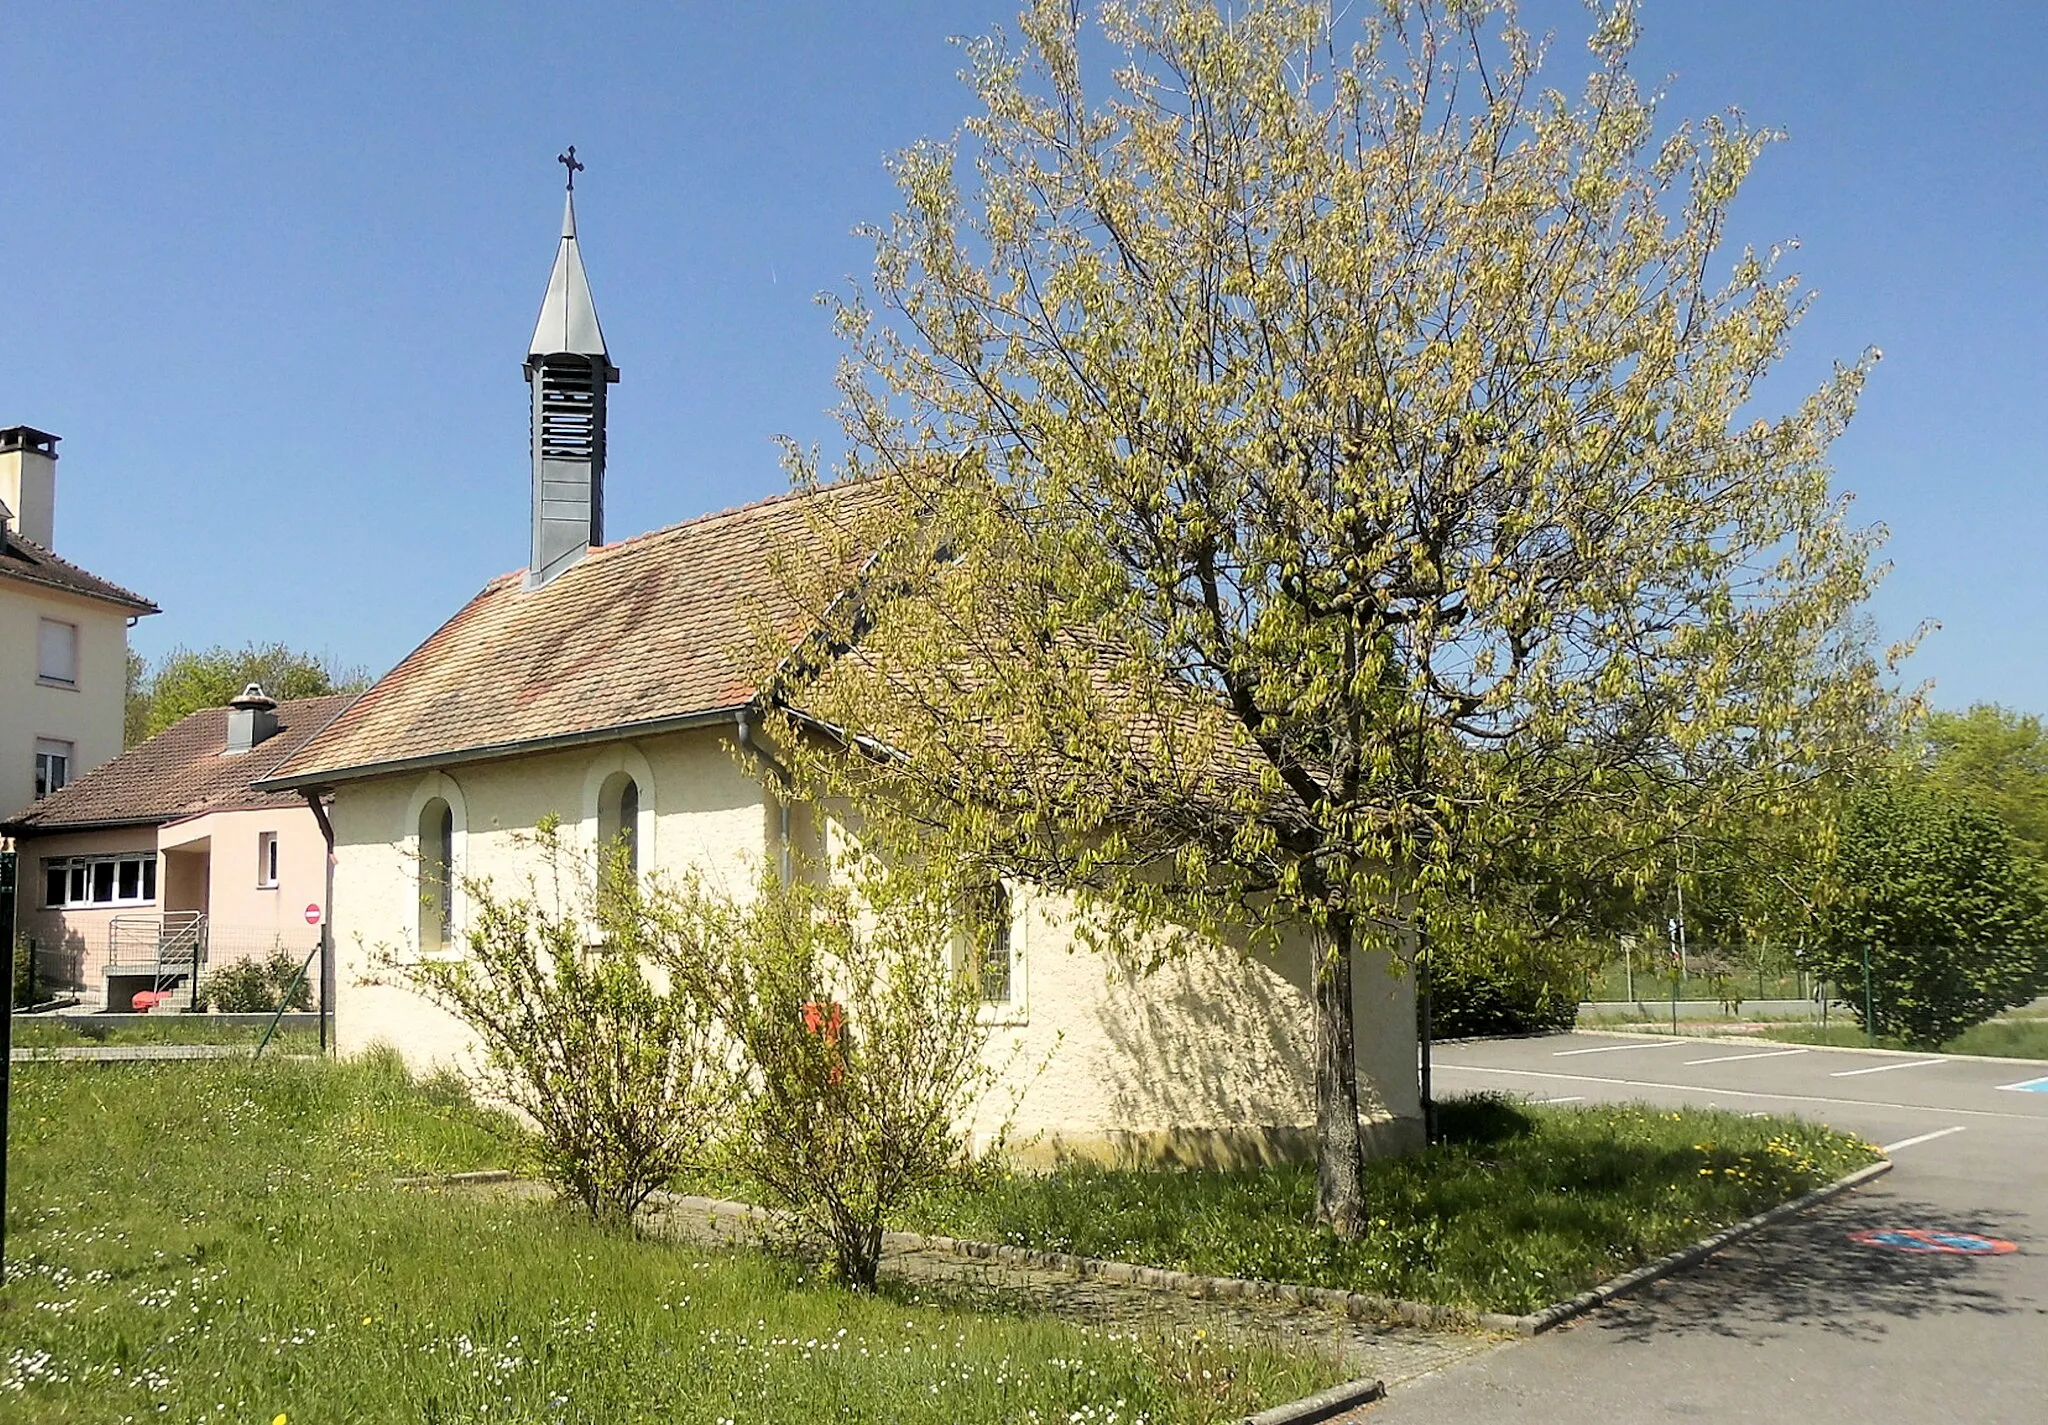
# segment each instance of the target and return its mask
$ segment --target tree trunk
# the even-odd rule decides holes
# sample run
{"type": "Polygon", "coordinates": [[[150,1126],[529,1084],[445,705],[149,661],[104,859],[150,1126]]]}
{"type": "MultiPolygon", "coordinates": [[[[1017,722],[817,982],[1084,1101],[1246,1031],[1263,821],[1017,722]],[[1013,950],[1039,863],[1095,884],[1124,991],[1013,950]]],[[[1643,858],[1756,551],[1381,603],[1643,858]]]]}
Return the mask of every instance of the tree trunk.
{"type": "Polygon", "coordinates": [[[1318,1219],[1342,1238],[1360,1234],[1366,1217],[1356,1064],[1353,988],[1353,919],[1348,912],[1334,913],[1316,941],[1315,980],[1318,1219]]]}

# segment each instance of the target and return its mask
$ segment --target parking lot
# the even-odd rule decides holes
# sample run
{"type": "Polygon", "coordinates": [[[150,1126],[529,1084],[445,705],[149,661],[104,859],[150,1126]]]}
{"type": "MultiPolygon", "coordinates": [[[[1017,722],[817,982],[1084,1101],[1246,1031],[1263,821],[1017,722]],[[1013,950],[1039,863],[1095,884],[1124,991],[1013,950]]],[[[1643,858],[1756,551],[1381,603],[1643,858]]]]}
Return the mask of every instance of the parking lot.
{"type": "Polygon", "coordinates": [[[1490,1354],[1405,1388],[1371,1414],[1375,1422],[1614,1422],[1671,1419],[1790,1422],[1905,1421],[2048,1422],[2048,1064],[1614,1033],[1441,1045],[1434,1065],[1440,1094],[1493,1089],[1540,1101],[1712,1105],[1739,1112],[1797,1115],[1861,1135],[1885,1148],[1898,1166],[1876,1184],[1730,1249],[1705,1265],[1592,1315],[1574,1327],[1490,1354]],[[1996,1256],[1927,1249],[1975,1245],[1973,1237],[1988,1239],[1996,1256]]]}

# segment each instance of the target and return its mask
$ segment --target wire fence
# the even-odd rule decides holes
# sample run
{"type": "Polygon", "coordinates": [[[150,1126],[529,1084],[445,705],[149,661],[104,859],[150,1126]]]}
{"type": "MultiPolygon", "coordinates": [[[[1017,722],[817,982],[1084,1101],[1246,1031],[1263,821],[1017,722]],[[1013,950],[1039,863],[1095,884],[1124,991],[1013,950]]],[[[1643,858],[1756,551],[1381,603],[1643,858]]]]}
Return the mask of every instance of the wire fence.
{"type": "MultiPolygon", "coordinates": [[[[272,927],[214,924],[201,914],[173,912],[86,918],[47,912],[16,913],[14,1005],[24,1008],[67,1000],[82,1007],[113,1012],[135,1011],[256,1010],[267,993],[281,999],[291,988],[292,978],[318,946],[318,930],[307,926],[283,933],[272,927]]],[[[307,969],[303,984],[291,996],[294,1007],[318,1007],[318,965],[307,969]]]]}

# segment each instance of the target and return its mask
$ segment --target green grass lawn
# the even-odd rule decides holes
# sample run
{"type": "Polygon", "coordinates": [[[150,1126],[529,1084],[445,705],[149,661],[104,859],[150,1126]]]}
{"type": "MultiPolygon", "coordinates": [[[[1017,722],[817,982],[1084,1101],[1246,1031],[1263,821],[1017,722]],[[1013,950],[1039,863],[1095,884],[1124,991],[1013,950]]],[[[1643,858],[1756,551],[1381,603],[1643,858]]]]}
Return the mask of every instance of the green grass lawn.
{"type": "Polygon", "coordinates": [[[474,1191],[433,1193],[395,1187],[399,1175],[518,1165],[517,1139],[448,1084],[415,1084],[389,1059],[347,1063],[221,1060],[167,1064],[16,1065],[7,1285],[0,1292],[0,1419],[46,1422],[435,1422],[1115,1422],[1225,1420],[1332,1383],[1332,1367],[1268,1352],[1201,1341],[1142,1342],[1046,1320],[999,1316],[889,1294],[868,1298],[803,1279],[803,1268],[766,1257],[604,1234],[556,1206],[474,1191]]]}
{"type": "MultiPolygon", "coordinates": [[[[1977,1025],[1943,1045],[1940,1052],[1961,1055],[1980,1055],[2032,1059],[2048,1059],[2048,1017],[2013,1015],[1977,1025]]],[[[1756,1036],[1791,1043],[1861,1047],[1867,1042],[1863,1031],[1852,1022],[1821,1026],[1817,1024],[1796,1024],[1767,1027],[1756,1036]]],[[[1898,1049],[1907,1047],[1901,1041],[1881,1036],[1876,1047],[1898,1049]]]]}
{"type": "Polygon", "coordinates": [[[1443,1104],[1445,1142],[1417,1155],[1368,1165],[1371,1228],[1359,1242],[1340,1242],[1312,1226],[1315,1187],[1312,1168],[1290,1165],[1231,1172],[1070,1170],[1043,1177],[1006,1176],[984,1192],[932,1204],[914,1224],[927,1230],[1215,1275],[1291,1281],[1484,1310],[1527,1312],[1555,1302],[1876,1159],[1870,1145],[1814,1125],[1707,1110],[1661,1112],[1638,1107],[1525,1107],[1487,1096],[1443,1104]]]}
{"type": "MultiPolygon", "coordinates": [[[[245,1045],[252,1048],[263,1038],[264,1026],[226,1023],[205,1014],[148,1016],[136,1022],[111,1027],[60,1016],[16,1017],[12,1023],[12,1041],[15,1047],[50,1048],[101,1045],[245,1045]]],[[[279,1029],[266,1052],[309,1053],[318,1049],[318,1030],[279,1029]]]]}

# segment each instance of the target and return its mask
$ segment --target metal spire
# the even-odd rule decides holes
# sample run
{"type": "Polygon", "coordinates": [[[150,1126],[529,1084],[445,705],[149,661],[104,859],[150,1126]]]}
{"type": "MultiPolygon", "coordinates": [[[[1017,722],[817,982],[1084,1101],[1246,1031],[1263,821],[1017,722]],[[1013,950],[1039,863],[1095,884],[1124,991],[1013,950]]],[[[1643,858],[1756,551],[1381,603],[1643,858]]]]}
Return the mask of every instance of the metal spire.
{"type": "Polygon", "coordinates": [[[529,352],[529,358],[565,354],[607,358],[607,352],[577,244],[573,203],[573,177],[586,166],[576,159],[573,146],[557,158],[567,168],[568,180],[560,243],[529,352]]]}

